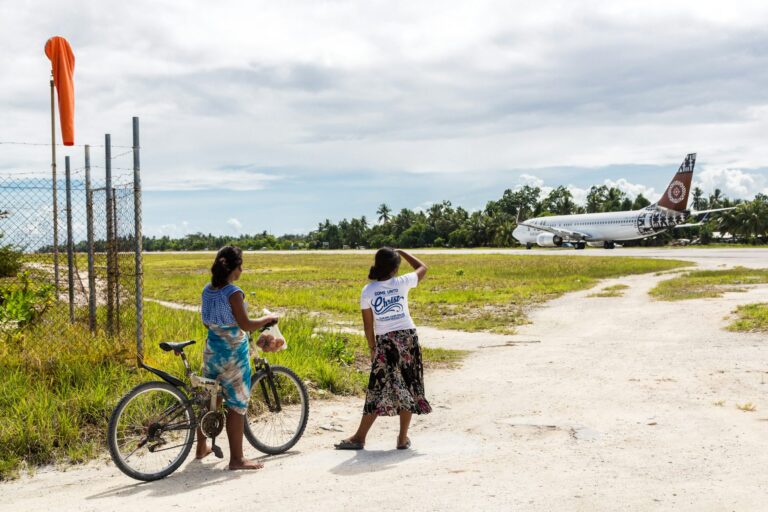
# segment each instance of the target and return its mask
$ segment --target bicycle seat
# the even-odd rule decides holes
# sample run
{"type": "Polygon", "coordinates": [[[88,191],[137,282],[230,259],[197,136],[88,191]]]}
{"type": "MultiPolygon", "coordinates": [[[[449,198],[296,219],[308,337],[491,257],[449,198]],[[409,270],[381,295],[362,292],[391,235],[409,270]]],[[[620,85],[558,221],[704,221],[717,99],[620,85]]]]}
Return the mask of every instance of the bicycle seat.
{"type": "Polygon", "coordinates": [[[158,345],[162,350],[167,352],[172,350],[176,352],[180,352],[183,351],[183,348],[189,345],[195,344],[196,343],[195,339],[182,342],[162,342],[158,345]]]}

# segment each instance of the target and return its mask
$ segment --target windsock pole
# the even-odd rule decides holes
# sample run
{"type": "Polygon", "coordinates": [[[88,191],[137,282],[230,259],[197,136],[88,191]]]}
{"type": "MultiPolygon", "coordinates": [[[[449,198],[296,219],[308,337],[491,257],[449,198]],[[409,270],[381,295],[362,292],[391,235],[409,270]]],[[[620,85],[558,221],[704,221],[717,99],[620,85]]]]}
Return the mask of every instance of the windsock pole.
{"type": "Polygon", "coordinates": [[[52,174],[52,192],[53,214],[53,248],[54,270],[55,285],[57,296],[59,291],[59,275],[58,218],[57,187],[57,181],[56,148],[55,125],[55,110],[54,87],[53,72],[52,70],[50,84],[51,112],[51,140],[52,160],[51,164],[52,174]]]}

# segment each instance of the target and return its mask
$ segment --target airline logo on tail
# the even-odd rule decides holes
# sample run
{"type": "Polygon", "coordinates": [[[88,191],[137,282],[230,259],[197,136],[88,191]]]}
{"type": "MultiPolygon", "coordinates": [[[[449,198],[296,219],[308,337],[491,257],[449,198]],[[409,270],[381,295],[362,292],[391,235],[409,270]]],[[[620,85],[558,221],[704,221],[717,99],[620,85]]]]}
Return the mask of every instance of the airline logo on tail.
{"type": "Polygon", "coordinates": [[[668,189],[667,194],[668,199],[675,204],[681,203],[684,197],[685,197],[686,189],[685,185],[681,182],[677,180],[674,180],[668,189]]]}
{"type": "Polygon", "coordinates": [[[691,184],[696,157],[695,153],[687,155],[684,161],[681,165],[658,203],[658,206],[677,211],[684,211],[686,207],[691,184]]]}

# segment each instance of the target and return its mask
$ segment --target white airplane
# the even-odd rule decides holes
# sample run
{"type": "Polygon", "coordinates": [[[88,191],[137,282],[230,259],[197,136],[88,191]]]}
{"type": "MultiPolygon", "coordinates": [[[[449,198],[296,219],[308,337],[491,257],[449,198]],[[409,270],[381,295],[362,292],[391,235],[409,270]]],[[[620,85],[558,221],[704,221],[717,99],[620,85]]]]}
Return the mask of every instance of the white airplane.
{"type": "Polygon", "coordinates": [[[616,212],[580,214],[540,217],[519,222],[513,233],[513,237],[530,249],[536,244],[543,247],[560,247],[566,242],[573,243],[576,249],[584,249],[587,245],[609,249],[613,249],[617,241],[640,239],[655,235],[674,228],[697,226],[702,223],[687,223],[691,219],[709,213],[734,209],[722,208],[698,211],[691,211],[686,209],[696,157],[694,153],[688,154],[659,201],[640,210],[616,212]]]}

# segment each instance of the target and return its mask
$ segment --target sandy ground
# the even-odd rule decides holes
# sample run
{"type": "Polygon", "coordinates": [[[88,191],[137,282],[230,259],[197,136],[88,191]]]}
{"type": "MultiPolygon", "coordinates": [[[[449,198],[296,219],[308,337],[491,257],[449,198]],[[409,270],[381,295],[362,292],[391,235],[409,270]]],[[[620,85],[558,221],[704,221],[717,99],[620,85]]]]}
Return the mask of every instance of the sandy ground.
{"type": "MultiPolygon", "coordinates": [[[[122,474],[106,459],[65,470],[47,469],[0,486],[2,511],[63,510],[91,511],[176,510],[226,510],[246,506],[269,510],[552,510],[766,510],[768,506],[768,396],[768,344],[764,335],[731,333],[722,329],[730,312],[739,304],[768,300],[768,286],[753,287],[746,293],[729,293],[723,298],[672,303],[650,302],[647,291],[666,276],[645,275],[608,280],[603,285],[621,283],[629,286],[622,298],[587,298],[591,291],[568,294],[531,313],[532,323],[513,336],[420,329],[423,345],[473,349],[461,369],[430,371],[426,377],[428,395],[435,410],[431,415],[414,418],[412,451],[394,451],[397,420],[383,417],[373,428],[365,452],[342,452],[331,449],[333,443],[355,428],[362,400],[313,401],[307,434],[290,454],[263,459],[267,467],[259,472],[231,472],[217,458],[189,462],[169,478],[155,483],[137,483],[122,474]],[[736,404],[755,402],[757,412],[741,412],[736,404]]],[[[765,266],[768,253],[699,251],[685,257],[697,260],[704,269],[725,265],[765,266]]],[[[683,258],[682,250],[661,255],[683,258]]]]}

